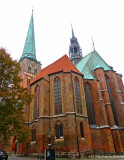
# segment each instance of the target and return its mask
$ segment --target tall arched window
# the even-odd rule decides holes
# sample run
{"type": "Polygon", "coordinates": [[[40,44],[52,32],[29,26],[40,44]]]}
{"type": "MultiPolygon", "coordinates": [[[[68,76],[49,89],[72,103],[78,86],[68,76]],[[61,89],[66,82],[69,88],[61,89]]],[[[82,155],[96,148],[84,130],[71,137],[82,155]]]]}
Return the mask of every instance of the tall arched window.
{"type": "Polygon", "coordinates": [[[80,126],[80,130],[81,138],[84,138],[84,132],[83,127],[83,123],[81,121],[80,126]]]}
{"type": "Polygon", "coordinates": [[[32,129],[32,141],[36,141],[36,128],[34,129],[32,129]]]}
{"type": "Polygon", "coordinates": [[[85,92],[86,104],[88,116],[89,124],[92,125],[96,125],[95,113],[94,109],[94,105],[93,101],[92,92],[90,87],[89,84],[86,83],[85,86],[85,92]]]}
{"type": "Polygon", "coordinates": [[[82,110],[81,103],[80,93],[79,82],[77,77],[75,77],[74,81],[75,95],[76,104],[77,112],[78,113],[82,114],[82,110]]]}
{"type": "Polygon", "coordinates": [[[108,77],[106,77],[106,82],[108,90],[110,101],[111,105],[114,118],[115,124],[115,125],[119,126],[118,120],[115,108],[115,106],[113,98],[111,89],[108,77]]]}
{"type": "Polygon", "coordinates": [[[37,85],[35,89],[35,95],[34,108],[34,120],[38,118],[39,114],[39,86],[37,85]]]}
{"type": "Polygon", "coordinates": [[[61,82],[59,77],[56,77],[55,80],[54,85],[54,89],[55,103],[55,114],[62,114],[62,106],[61,93],[61,82]]]}
{"type": "Polygon", "coordinates": [[[56,124],[55,129],[56,135],[56,139],[64,138],[63,137],[63,127],[62,123],[58,121],[56,124]]]}

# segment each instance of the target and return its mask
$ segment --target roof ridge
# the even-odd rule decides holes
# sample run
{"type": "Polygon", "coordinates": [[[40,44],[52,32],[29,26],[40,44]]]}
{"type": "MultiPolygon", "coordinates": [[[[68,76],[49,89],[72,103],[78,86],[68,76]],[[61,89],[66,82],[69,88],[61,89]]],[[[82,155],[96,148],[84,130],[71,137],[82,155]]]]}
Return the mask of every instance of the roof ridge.
{"type": "MultiPolygon", "coordinates": [[[[84,58],[89,57],[87,61],[84,66],[85,67],[88,62],[89,62],[90,58],[92,55],[92,54],[92,52],[88,54],[84,57],[83,57],[81,61],[83,61],[84,58]],[[90,56],[88,55],[91,55],[91,56],[90,56]]],[[[80,61],[79,62],[80,64],[80,61]]]]}
{"type": "Polygon", "coordinates": [[[106,61],[101,57],[101,55],[96,52],[98,55],[107,66],[111,69],[110,65],[108,65],[106,61]]]}
{"type": "Polygon", "coordinates": [[[51,74],[63,71],[64,72],[70,72],[72,71],[77,73],[81,75],[83,75],[74,65],[70,60],[66,54],[54,62],[42,69],[37,75],[31,83],[31,84],[38,80],[39,80],[39,79],[51,74]]]}
{"type": "Polygon", "coordinates": [[[109,66],[106,62],[99,54],[95,49],[94,51],[93,51],[84,57],[76,66],[80,72],[81,71],[84,75],[85,80],[86,79],[91,79],[89,78],[94,77],[93,75],[93,71],[98,68],[101,67],[106,71],[111,70],[112,70],[111,66],[109,66]]]}

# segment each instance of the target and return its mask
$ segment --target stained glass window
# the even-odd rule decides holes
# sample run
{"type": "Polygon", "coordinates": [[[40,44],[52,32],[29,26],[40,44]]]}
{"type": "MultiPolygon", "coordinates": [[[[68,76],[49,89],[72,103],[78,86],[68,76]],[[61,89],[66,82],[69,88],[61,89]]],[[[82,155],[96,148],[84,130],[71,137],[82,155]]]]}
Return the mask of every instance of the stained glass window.
{"type": "Polygon", "coordinates": [[[95,113],[94,109],[94,105],[93,101],[92,92],[89,84],[86,83],[85,86],[85,91],[86,105],[87,109],[88,119],[90,125],[96,125],[95,113]]]}
{"type": "Polygon", "coordinates": [[[84,132],[83,127],[83,123],[81,121],[80,126],[80,130],[81,138],[84,138],[84,132]]]}
{"type": "Polygon", "coordinates": [[[39,114],[39,87],[38,85],[35,89],[35,96],[34,109],[34,120],[38,118],[39,114]]]}
{"type": "Polygon", "coordinates": [[[59,77],[56,77],[54,84],[54,89],[55,103],[55,114],[62,114],[62,106],[61,93],[61,82],[59,77]]]}
{"type": "Polygon", "coordinates": [[[56,139],[64,138],[63,137],[63,125],[61,123],[57,123],[59,124],[56,124],[55,131],[56,129],[56,139]]]}
{"type": "Polygon", "coordinates": [[[80,91],[78,78],[76,77],[74,80],[75,96],[76,103],[77,113],[83,114],[82,113],[82,108],[81,104],[80,91]]]}
{"type": "Polygon", "coordinates": [[[32,141],[36,141],[36,129],[32,129],[32,141]]]}
{"type": "Polygon", "coordinates": [[[118,120],[115,108],[115,106],[113,98],[111,89],[109,81],[109,80],[106,76],[106,82],[108,90],[110,100],[113,114],[115,123],[115,125],[119,126],[118,120]]]}

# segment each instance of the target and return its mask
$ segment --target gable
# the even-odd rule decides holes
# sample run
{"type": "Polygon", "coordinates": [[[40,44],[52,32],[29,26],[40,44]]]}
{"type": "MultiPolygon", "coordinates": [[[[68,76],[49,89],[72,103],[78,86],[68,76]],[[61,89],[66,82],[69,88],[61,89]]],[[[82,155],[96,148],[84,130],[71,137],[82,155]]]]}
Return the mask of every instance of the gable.
{"type": "Polygon", "coordinates": [[[44,77],[45,76],[59,72],[72,72],[72,71],[79,74],[83,76],[83,75],[74,65],[70,60],[67,55],[65,55],[53,63],[49,65],[40,71],[38,75],[36,77],[31,83],[31,84],[40,79],[44,77]]]}
{"type": "Polygon", "coordinates": [[[84,79],[96,79],[93,75],[94,70],[98,68],[103,68],[105,71],[109,71],[113,69],[103,60],[103,59],[95,50],[94,51],[90,53],[81,59],[81,60],[76,66],[79,71],[83,74],[84,74],[84,79]]]}

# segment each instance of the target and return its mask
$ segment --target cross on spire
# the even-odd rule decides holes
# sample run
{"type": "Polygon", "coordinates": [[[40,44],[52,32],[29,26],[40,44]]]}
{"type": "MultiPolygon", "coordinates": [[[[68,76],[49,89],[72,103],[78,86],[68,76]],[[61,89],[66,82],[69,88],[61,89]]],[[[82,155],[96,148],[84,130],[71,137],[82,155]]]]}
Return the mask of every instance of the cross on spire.
{"type": "Polygon", "coordinates": [[[95,46],[94,41],[92,36],[92,42],[93,50],[95,50],[95,46]]]}

